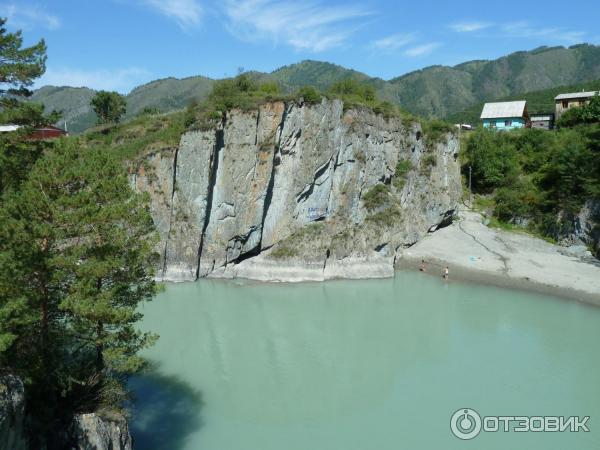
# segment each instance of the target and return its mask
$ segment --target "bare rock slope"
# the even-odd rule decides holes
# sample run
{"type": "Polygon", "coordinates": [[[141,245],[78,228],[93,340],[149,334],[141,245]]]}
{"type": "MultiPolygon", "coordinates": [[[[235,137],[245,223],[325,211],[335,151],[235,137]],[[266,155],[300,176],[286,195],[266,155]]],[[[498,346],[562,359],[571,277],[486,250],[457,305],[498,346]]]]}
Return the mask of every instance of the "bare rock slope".
{"type": "Polygon", "coordinates": [[[23,383],[18,377],[8,374],[0,375],[0,449],[20,450],[24,450],[28,448],[26,432],[25,403],[25,396],[23,383]]]}
{"type": "Polygon", "coordinates": [[[457,139],[450,133],[424,134],[419,123],[398,118],[386,118],[364,109],[346,109],[340,100],[325,100],[317,105],[277,102],[264,104],[256,111],[230,111],[215,130],[189,132],[182,136],[179,147],[145,155],[131,179],[135,189],[149,193],[152,200],[152,213],[161,238],[158,250],[162,257],[159,279],[172,281],[194,280],[203,276],[242,277],[264,280],[294,281],[392,276],[397,251],[412,245],[451,215],[461,194],[457,139]]]}
{"type": "Polygon", "coordinates": [[[514,233],[487,227],[483,222],[480,214],[466,210],[460,212],[460,220],[448,227],[424,239],[414,246],[404,251],[398,262],[401,267],[416,267],[425,259],[427,271],[440,276],[443,266],[449,266],[451,279],[460,278],[538,291],[553,295],[562,296],[600,305],[600,267],[595,259],[590,256],[571,254],[567,248],[552,244],[524,233],[514,233]]]}

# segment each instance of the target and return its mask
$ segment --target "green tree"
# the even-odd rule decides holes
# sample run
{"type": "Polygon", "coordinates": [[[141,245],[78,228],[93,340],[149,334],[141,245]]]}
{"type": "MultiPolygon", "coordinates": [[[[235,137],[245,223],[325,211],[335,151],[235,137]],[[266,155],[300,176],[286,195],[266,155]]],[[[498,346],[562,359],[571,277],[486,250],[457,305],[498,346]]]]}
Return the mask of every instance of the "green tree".
{"type": "Polygon", "coordinates": [[[310,104],[316,104],[321,103],[322,99],[321,95],[317,89],[311,86],[304,86],[298,90],[295,96],[298,98],[303,98],[304,102],[310,104]]]}
{"type": "Polygon", "coordinates": [[[90,104],[98,118],[98,123],[118,123],[122,117],[126,112],[126,102],[125,97],[116,92],[100,91],[92,98],[90,104]]]}
{"type": "Polygon", "coordinates": [[[157,290],[152,273],[157,259],[153,251],[155,239],[147,198],[132,192],[122,167],[108,152],[97,150],[80,150],[76,142],[64,141],[38,159],[22,189],[10,193],[0,213],[0,299],[0,364],[17,372],[28,384],[28,400],[41,441],[49,442],[54,430],[66,420],[65,416],[76,411],[90,412],[102,408],[119,408],[125,396],[123,376],[141,369],[142,361],[136,352],[154,341],[154,336],[139,332],[134,325],[142,316],[137,310],[138,303],[151,299],[157,290]]]}
{"type": "Polygon", "coordinates": [[[570,109],[563,113],[557,123],[558,127],[572,127],[581,124],[587,124],[600,123],[600,95],[596,95],[590,100],[589,104],[579,107],[570,108],[570,109]]]}
{"type": "Polygon", "coordinates": [[[600,95],[596,95],[590,100],[589,104],[585,105],[581,115],[583,122],[588,123],[600,123],[600,95]]]}
{"type": "MultiPolygon", "coordinates": [[[[0,123],[7,123],[28,126],[38,126],[58,121],[58,114],[54,113],[48,117],[44,116],[43,106],[22,101],[31,94],[28,87],[32,85],[33,81],[45,72],[46,46],[43,40],[30,47],[23,47],[23,39],[21,31],[9,33],[5,27],[6,19],[0,18],[0,123]]],[[[45,144],[29,142],[25,139],[30,131],[26,128],[19,132],[13,133],[1,133],[0,138],[0,195],[6,188],[17,188],[32,165],[44,149],[45,144]]]]}
{"type": "Polygon", "coordinates": [[[352,78],[347,78],[333,84],[330,89],[330,93],[334,96],[338,96],[344,100],[369,103],[376,101],[376,92],[374,87],[360,82],[352,78]]]}
{"type": "Polygon", "coordinates": [[[33,81],[44,73],[45,69],[46,53],[46,46],[44,40],[39,41],[38,43],[30,47],[23,48],[23,41],[22,32],[9,33],[5,27],[6,19],[0,18],[0,92],[3,102],[7,101],[6,94],[18,95],[29,94],[28,87],[32,85],[33,81]]]}
{"type": "Polygon", "coordinates": [[[500,133],[483,129],[479,129],[470,138],[467,144],[466,152],[472,169],[473,185],[476,190],[485,191],[490,191],[498,187],[506,186],[514,182],[519,172],[519,168],[518,155],[510,133],[500,133]]]}
{"type": "Polygon", "coordinates": [[[533,213],[537,205],[538,199],[536,189],[529,180],[521,179],[512,185],[507,187],[502,187],[497,190],[495,194],[495,202],[496,206],[494,211],[494,215],[504,222],[513,222],[517,219],[522,218],[529,218],[533,213]]]}

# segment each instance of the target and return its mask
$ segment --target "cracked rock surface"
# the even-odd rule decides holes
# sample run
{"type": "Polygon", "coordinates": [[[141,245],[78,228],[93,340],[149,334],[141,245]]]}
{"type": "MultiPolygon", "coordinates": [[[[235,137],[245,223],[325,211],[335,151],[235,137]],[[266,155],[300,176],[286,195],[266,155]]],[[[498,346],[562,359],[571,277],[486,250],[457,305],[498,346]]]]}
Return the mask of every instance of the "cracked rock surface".
{"type": "Polygon", "coordinates": [[[423,134],[420,124],[399,118],[388,119],[364,109],[346,109],[340,100],[325,100],[317,105],[278,102],[266,103],[254,111],[229,111],[215,130],[189,132],[182,136],[179,147],[145,155],[131,178],[134,188],[151,196],[151,211],[161,237],[157,250],[162,258],[157,278],[167,281],[195,280],[200,277],[245,277],[268,281],[292,281],[392,276],[398,251],[412,245],[452,214],[462,193],[458,160],[458,140],[450,133],[430,142],[423,134]],[[366,208],[364,200],[378,184],[383,193],[366,208]],[[396,169],[400,161],[409,168],[400,174],[396,169]]]}
{"type": "Polygon", "coordinates": [[[18,377],[8,374],[4,374],[0,376],[0,449],[20,450],[24,450],[28,448],[26,433],[25,402],[25,396],[23,383],[18,377]]]}

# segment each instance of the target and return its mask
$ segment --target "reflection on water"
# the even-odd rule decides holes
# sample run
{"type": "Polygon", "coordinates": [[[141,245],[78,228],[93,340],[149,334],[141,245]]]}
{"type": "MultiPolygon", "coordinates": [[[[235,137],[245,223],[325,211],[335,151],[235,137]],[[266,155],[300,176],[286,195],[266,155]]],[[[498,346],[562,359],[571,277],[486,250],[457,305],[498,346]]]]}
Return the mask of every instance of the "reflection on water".
{"type": "Polygon", "coordinates": [[[134,437],[136,449],[175,449],[183,448],[186,436],[191,432],[199,430],[202,425],[201,415],[203,404],[202,395],[190,385],[182,381],[176,376],[161,375],[155,366],[146,376],[133,378],[129,383],[135,394],[133,411],[136,419],[132,423],[131,431],[134,437]]]}
{"type": "MultiPolygon", "coordinates": [[[[137,448],[256,450],[286,449],[351,450],[414,448],[464,448],[464,443],[449,435],[449,418],[458,407],[470,406],[487,415],[554,414],[600,415],[599,363],[590,342],[598,342],[600,310],[570,302],[499,289],[443,282],[418,274],[401,274],[392,280],[335,282],[295,285],[269,285],[202,280],[197,283],[172,285],[154,302],[144,307],[144,328],[158,332],[162,339],[146,355],[158,365],[149,375],[135,379],[131,384],[138,398],[132,427],[137,448]]],[[[598,448],[600,438],[589,434],[585,436],[494,435],[478,437],[479,444],[488,449],[522,446],[529,448],[598,448]]]]}

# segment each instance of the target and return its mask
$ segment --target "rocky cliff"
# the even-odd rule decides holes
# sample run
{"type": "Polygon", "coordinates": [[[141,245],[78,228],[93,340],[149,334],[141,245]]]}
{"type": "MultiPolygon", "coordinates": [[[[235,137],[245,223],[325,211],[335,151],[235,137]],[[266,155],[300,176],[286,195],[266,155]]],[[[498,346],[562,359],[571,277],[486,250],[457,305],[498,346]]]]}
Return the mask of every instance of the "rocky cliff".
{"type": "Polygon", "coordinates": [[[0,375],[0,449],[13,450],[24,450],[28,448],[27,438],[25,431],[26,427],[25,410],[25,400],[24,387],[22,381],[18,378],[12,375],[0,375]]]}
{"type": "Polygon", "coordinates": [[[118,414],[109,419],[101,417],[97,414],[79,414],[74,417],[69,434],[71,443],[68,447],[72,450],[132,450],[133,446],[133,441],[129,431],[128,424],[124,417],[118,414]]]}
{"type": "MultiPolygon", "coordinates": [[[[74,417],[70,426],[64,430],[55,430],[57,447],[75,450],[132,450],[133,444],[127,422],[122,415],[115,413],[110,418],[102,417],[97,414],[79,414],[74,417]]],[[[0,450],[26,450],[30,448],[29,442],[38,436],[28,436],[28,426],[29,418],[26,413],[25,389],[22,381],[19,377],[9,374],[0,375],[0,450]]]]}
{"type": "Polygon", "coordinates": [[[461,194],[457,139],[450,133],[427,136],[417,122],[395,118],[386,118],[364,109],[346,109],[340,100],[325,100],[319,105],[277,102],[264,104],[255,111],[229,111],[215,130],[189,132],[182,136],[179,147],[147,153],[140,161],[130,180],[136,190],[150,193],[152,214],[161,238],[158,250],[162,257],[159,279],[173,281],[194,280],[203,276],[244,277],[265,280],[314,280],[392,276],[397,255],[450,216],[461,194]]]}

